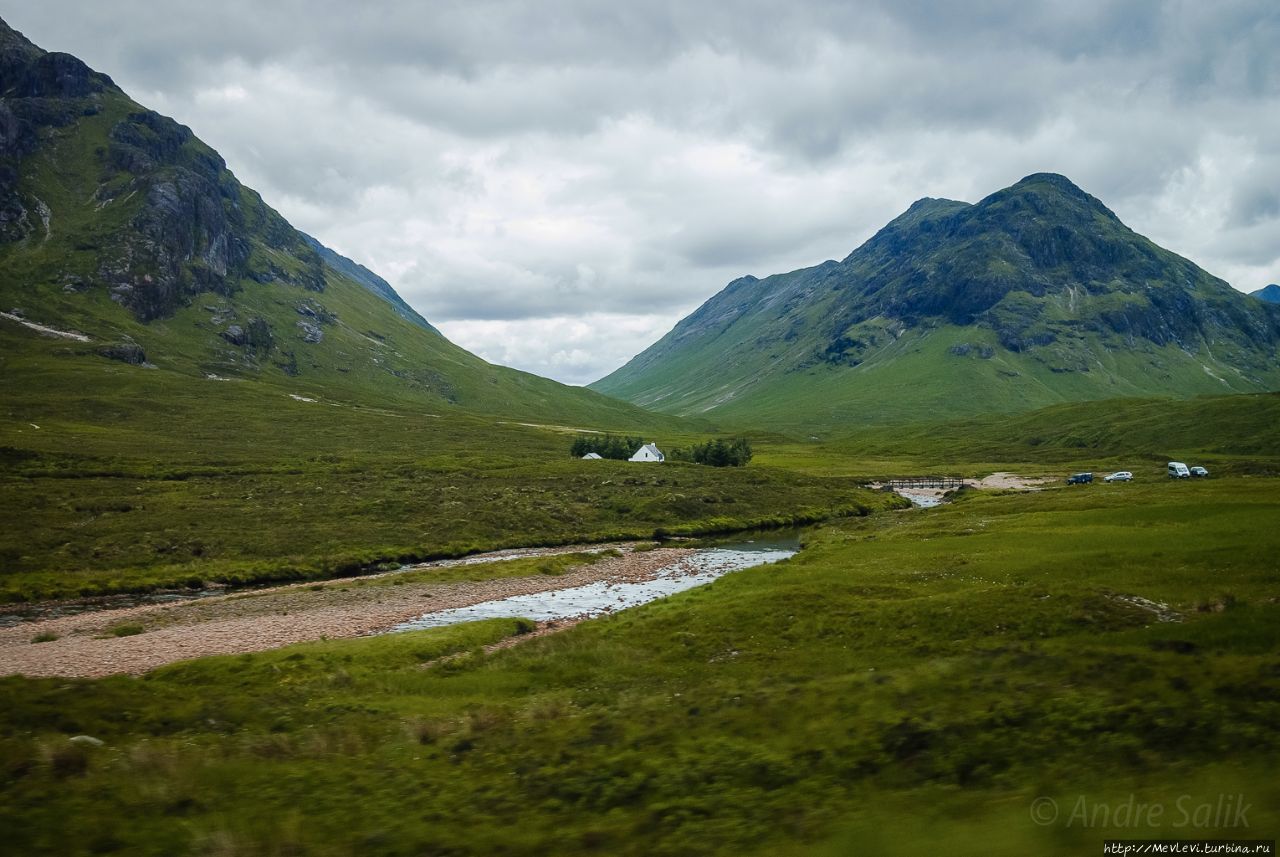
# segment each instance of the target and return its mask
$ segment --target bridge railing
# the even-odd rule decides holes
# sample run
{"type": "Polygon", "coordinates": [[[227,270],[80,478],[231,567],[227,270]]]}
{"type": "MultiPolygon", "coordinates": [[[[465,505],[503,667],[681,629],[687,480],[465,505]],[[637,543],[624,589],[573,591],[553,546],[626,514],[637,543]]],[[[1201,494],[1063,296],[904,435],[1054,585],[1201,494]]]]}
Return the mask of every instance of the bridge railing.
{"type": "Polygon", "coordinates": [[[890,488],[895,490],[907,488],[923,488],[946,489],[960,488],[965,484],[963,478],[951,476],[919,476],[917,477],[906,477],[890,479],[885,484],[890,488]]]}

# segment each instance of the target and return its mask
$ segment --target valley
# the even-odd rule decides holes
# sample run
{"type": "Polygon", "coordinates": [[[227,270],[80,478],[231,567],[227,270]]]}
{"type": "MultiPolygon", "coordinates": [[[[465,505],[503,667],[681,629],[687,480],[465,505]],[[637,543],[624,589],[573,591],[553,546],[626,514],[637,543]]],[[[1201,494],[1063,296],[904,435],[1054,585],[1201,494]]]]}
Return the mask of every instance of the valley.
{"type": "MultiPolygon", "coordinates": [[[[975,202],[922,198],[843,259],[768,277],[739,277],[633,359],[584,389],[488,362],[442,335],[451,320],[291,224],[190,129],[134,100],[110,77],[69,54],[45,51],[0,20],[0,560],[0,853],[28,855],[475,855],[1074,855],[1100,852],[1106,839],[1274,839],[1280,819],[1280,361],[1280,312],[1272,285],[1251,296],[1130,229],[1101,201],[1059,173],[1036,172],[975,202]],[[1169,479],[1169,461],[1207,468],[1203,478],[1169,479]],[[1167,814],[1111,812],[1137,802],[1167,814]]],[[[636,318],[595,310],[610,275],[585,264],[599,235],[535,213],[514,225],[491,211],[446,212],[452,238],[490,229],[483,259],[429,274],[455,290],[499,288],[498,330],[539,287],[567,295],[619,338],[665,291],[626,281],[636,318]],[[556,259],[545,282],[508,267],[519,250],[556,259]]],[[[470,159],[420,157],[464,206],[543,131],[499,154],[464,135],[470,159]]],[[[516,212],[543,190],[571,210],[573,181],[598,196],[590,166],[496,185],[516,212]]],[[[642,198],[702,187],[645,145],[642,198]]],[[[616,256],[676,279],[689,273],[640,241],[616,256]]],[[[769,231],[715,244],[759,261],[752,244],[789,240],[781,212],[769,231]]],[[[756,163],[724,145],[689,160],[710,173],[756,163]]],[[[506,123],[551,109],[529,95],[496,99],[506,123]]],[[[663,223],[663,243],[717,259],[679,224],[663,223]]],[[[203,98],[234,106],[251,94],[228,86],[203,98]]],[[[324,169],[326,188],[340,187],[341,164],[324,169]]],[[[552,357],[579,360],[570,335],[552,357]]],[[[1266,210],[1256,194],[1231,209],[1266,210]]],[[[354,58],[362,29],[342,34],[354,58]]],[[[297,185],[321,181],[298,165],[297,185]]]]}

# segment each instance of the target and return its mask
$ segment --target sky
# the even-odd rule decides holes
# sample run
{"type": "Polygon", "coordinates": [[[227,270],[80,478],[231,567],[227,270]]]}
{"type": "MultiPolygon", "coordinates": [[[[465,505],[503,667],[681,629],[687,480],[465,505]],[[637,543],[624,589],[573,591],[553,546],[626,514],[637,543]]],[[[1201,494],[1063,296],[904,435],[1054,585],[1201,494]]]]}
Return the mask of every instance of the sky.
{"type": "Polygon", "coordinates": [[[844,257],[917,198],[928,196],[975,201],[1033,172],[1060,172],[1109,205],[1129,226],[1248,292],[1280,279],[1280,5],[1273,0],[1123,0],[923,2],[919,0],[722,0],[714,2],[572,0],[391,2],[208,0],[0,0],[0,15],[39,46],[75,54],[112,78],[137,101],[187,124],[294,225],[385,277],[409,303],[455,342],[487,359],[579,385],[615,370],[729,282],[743,274],[768,275],[844,257]]]}

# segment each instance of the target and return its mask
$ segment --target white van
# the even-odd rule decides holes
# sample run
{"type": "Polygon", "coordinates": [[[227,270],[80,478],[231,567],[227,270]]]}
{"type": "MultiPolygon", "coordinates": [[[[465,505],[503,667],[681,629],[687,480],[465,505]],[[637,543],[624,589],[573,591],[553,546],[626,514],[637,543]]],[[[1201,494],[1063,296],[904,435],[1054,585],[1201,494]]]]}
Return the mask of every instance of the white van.
{"type": "Polygon", "coordinates": [[[1186,464],[1181,462],[1172,461],[1167,464],[1167,473],[1170,478],[1190,478],[1190,472],[1186,464]]]}

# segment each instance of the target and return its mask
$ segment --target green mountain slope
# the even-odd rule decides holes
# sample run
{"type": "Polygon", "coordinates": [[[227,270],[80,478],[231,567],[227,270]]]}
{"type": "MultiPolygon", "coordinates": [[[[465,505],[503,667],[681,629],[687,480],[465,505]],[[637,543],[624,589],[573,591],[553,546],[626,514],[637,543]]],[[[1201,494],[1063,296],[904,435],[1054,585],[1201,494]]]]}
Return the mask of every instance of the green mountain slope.
{"type": "Polygon", "coordinates": [[[810,426],[919,421],[981,413],[1023,411],[1060,402],[1127,396],[1185,396],[1268,390],[1280,386],[1280,311],[1234,291],[1229,285],[1129,229],[1105,206],[1060,175],[1036,174],[975,204],[935,199],[921,199],[841,262],[832,261],[786,274],[735,280],[638,357],[591,387],[639,404],[675,414],[714,413],[718,418],[800,429],[810,426]]]}
{"type": "MultiPolygon", "coordinates": [[[[620,427],[669,422],[614,399],[487,363],[445,339],[401,300],[384,280],[299,232],[228,171],[221,157],[179,123],[137,105],[108,78],[67,54],[45,53],[0,21],[0,307],[10,316],[0,322],[28,338],[34,354],[46,354],[49,335],[62,344],[61,354],[98,354],[104,367],[91,384],[109,384],[108,360],[124,361],[132,372],[179,372],[197,386],[218,379],[251,380],[346,398],[389,400],[431,408],[620,427]],[[84,335],[79,339],[36,331],[38,327],[84,335]]],[[[11,395],[21,394],[22,377],[7,378],[11,395]]],[[[27,347],[18,335],[5,346],[11,352],[27,347]]],[[[79,362],[65,361],[67,372],[81,371],[79,362]]]]}

